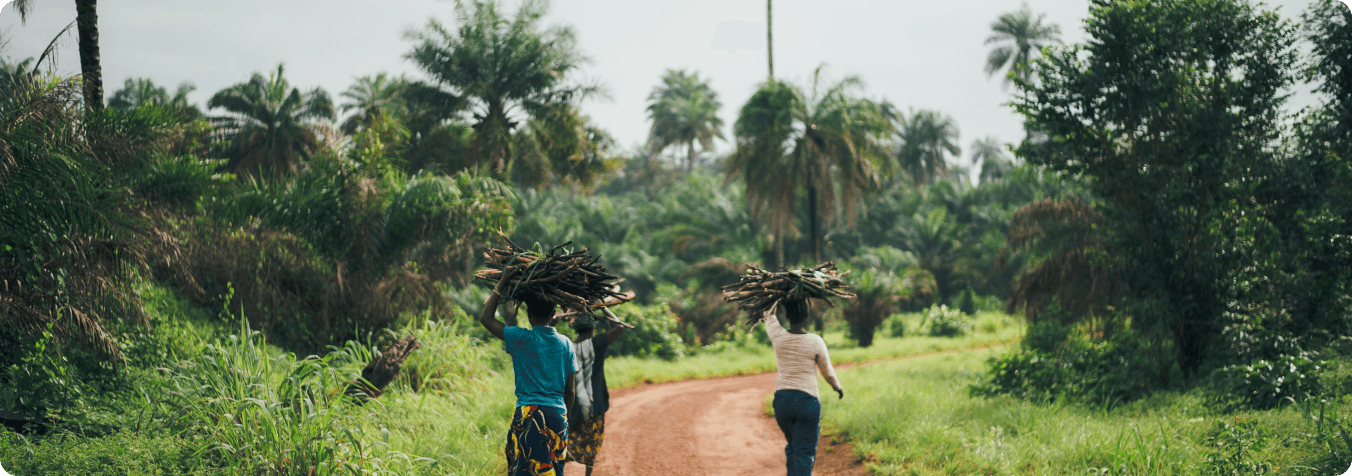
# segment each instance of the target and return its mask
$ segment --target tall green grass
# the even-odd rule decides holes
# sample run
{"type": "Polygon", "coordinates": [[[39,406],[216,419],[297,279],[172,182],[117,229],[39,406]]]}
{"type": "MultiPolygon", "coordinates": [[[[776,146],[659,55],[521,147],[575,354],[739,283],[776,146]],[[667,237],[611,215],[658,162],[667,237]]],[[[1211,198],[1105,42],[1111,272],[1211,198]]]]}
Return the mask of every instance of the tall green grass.
{"type": "MultiPolygon", "coordinates": [[[[665,361],[627,357],[609,358],[606,363],[608,383],[614,388],[630,387],[645,383],[654,383],[721,376],[753,374],[774,371],[776,367],[775,357],[771,348],[763,337],[764,329],[759,325],[750,331],[761,335],[739,335],[730,342],[722,342],[698,350],[691,355],[674,361],[665,361]]],[[[844,331],[827,331],[823,337],[835,365],[889,359],[918,354],[964,349],[1012,341],[1022,336],[1024,331],[1021,323],[1001,313],[983,312],[974,317],[975,331],[955,337],[933,337],[913,331],[923,327],[923,317],[919,314],[897,315],[890,319],[888,326],[902,325],[911,330],[908,336],[892,337],[890,333],[880,331],[871,347],[861,347],[845,337],[844,331]]]]}
{"type": "MultiPolygon", "coordinates": [[[[1199,394],[1163,393],[1107,411],[1090,407],[1050,403],[1037,403],[1005,397],[987,398],[969,396],[968,386],[982,379],[986,360],[1004,350],[989,349],[923,357],[844,370],[839,375],[847,390],[846,399],[824,398],[824,426],[848,437],[874,473],[889,475],[942,475],[957,474],[1034,475],[1109,474],[1113,475],[1256,474],[1331,475],[1346,470],[1346,463],[1331,456],[1326,448],[1333,441],[1309,407],[1293,406],[1278,410],[1222,414],[1199,394]]],[[[1327,402],[1325,421],[1348,421],[1352,414],[1347,404],[1332,410],[1327,402]]]]}

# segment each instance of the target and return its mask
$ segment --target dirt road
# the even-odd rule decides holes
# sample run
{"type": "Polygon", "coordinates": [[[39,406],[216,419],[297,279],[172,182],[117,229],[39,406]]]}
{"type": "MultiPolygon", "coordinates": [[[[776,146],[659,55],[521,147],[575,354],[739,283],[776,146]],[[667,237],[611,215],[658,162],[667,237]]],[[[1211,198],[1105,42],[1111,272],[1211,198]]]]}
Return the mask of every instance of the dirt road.
{"type": "MultiPolygon", "coordinates": [[[[606,413],[607,431],[594,472],[595,476],[661,475],[666,476],[712,476],[771,475],[783,473],[785,439],[772,418],[764,414],[764,398],[774,391],[776,373],[758,374],[647,385],[612,392],[610,410],[606,413]]],[[[819,444],[815,475],[866,475],[867,471],[858,464],[848,444],[834,444],[831,438],[825,436],[819,444]]],[[[585,467],[570,462],[564,471],[567,476],[584,476],[585,467]]]]}

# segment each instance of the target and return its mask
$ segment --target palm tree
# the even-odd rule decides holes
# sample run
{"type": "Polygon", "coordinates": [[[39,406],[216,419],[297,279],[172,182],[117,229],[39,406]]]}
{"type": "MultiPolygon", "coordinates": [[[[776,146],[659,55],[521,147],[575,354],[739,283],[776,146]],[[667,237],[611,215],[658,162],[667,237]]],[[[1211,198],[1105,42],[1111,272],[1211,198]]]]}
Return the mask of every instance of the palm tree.
{"type": "Polygon", "coordinates": [[[985,67],[986,73],[990,76],[1009,66],[1004,83],[1006,86],[1013,81],[1008,74],[1012,73],[1024,79],[1029,79],[1030,71],[1027,66],[1035,51],[1039,52],[1046,46],[1059,41],[1060,28],[1054,24],[1042,25],[1045,14],[1035,16],[1025,2],[1020,10],[1003,14],[991,25],[992,35],[986,39],[985,44],[1000,44],[988,56],[985,67]]]}
{"type": "Polygon", "coordinates": [[[786,83],[775,81],[764,84],[742,108],[735,126],[737,149],[729,160],[729,179],[740,175],[744,179],[753,216],[765,217],[768,228],[774,233],[779,264],[783,264],[783,236],[793,229],[795,198],[800,190],[806,193],[810,235],[814,261],[821,261],[820,233],[818,229],[819,213],[834,218],[838,209],[852,223],[857,214],[858,203],[863,195],[876,189],[880,180],[891,173],[893,163],[881,140],[892,132],[890,106],[857,97],[864,84],[855,76],[830,84],[822,84],[822,66],[815,71],[811,89],[807,92],[786,83]]]}
{"type": "Polygon", "coordinates": [[[915,186],[920,186],[934,182],[937,178],[949,175],[948,155],[959,156],[962,150],[957,144],[960,133],[954,120],[936,111],[921,110],[912,113],[910,117],[900,118],[899,143],[895,153],[901,168],[906,171],[915,186]]]}
{"type": "Polygon", "coordinates": [[[689,74],[683,70],[667,70],[660,86],[654,88],[648,99],[650,103],[647,109],[652,123],[649,136],[650,149],[655,155],[673,144],[685,144],[687,151],[687,173],[692,172],[696,160],[695,145],[697,141],[706,153],[712,150],[714,138],[723,139],[722,121],[716,114],[722,106],[708,82],[699,80],[698,73],[689,74]]]}
{"type": "Polygon", "coordinates": [[[343,132],[350,135],[375,123],[379,117],[394,115],[402,109],[403,93],[406,82],[403,78],[392,78],[385,71],[372,76],[357,77],[355,83],[339,95],[349,101],[341,105],[341,112],[357,111],[343,122],[340,128],[343,132]]]}
{"type": "Polygon", "coordinates": [[[949,218],[946,207],[935,207],[926,214],[915,214],[910,219],[897,224],[896,231],[901,238],[901,248],[914,254],[918,261],[918,266],[933,274],[940,302],[946,302],[953,290],[954,270],[964,245],[961,239],[964,235],[963,226],[949,218]]]}
{"type": "MultiPolygon", "coordinates": [[[[80,56],[84,96],[87,106],[100,111],[103,107],[103,94],[98,37],[97,13],[96,8],[97,0],[75,0],[77,14],[76,21],[79,36],[78,45],[80,56]]],[[[34,0],[14,0],[14,7],[19,11],[21,22],[25,23],[34,0]]]]}
{"type": "Polygon", "coordinates": [[[122,88],[112,94],[108,102],[108,107],[119,109],[134,109],[144,104],[151,104],[184,113],[190,117],[195,118],[201,115],[200,111],[188,101],[187,95],[196,90],[195,86],[189,82],[184,82],[179,85],[174,94],[170,96],[165,88],[159,86],[147,78],[128,78],[122,88]]]}
{"type": "Polygon", "coordinates": [[[268,77],[255,73],[248,82],[236,84],[218,92],[209,99],[208,108],[223,108],[233,115],[211,118],[222,134],[231,142],[225,154],[230,157],[229,168],[237,171],[241,170],[255,175],[270,174],[276,176],[297,171],[300,162],[308,159],[320,142],[314,121],[335,119],[335,110],[329,95],[319,87],[304,93],[293,87],[283,78],[284,66],[279,64],[276,72],[268,77]]]}
{"type": "Polygon", "coordinates": [[[994,137],[989,136],[972,142],[972,166],[977,166],[979,161],[981,167],[979,178],[981,183],[1001,180],[1013,166],[1011,161],[1005,155],[1006,146],[994,137]]]}
{"type": "Polygon", "coordinates": [[[475,120],[473,144],[470,149],[476,161],[485,162],[498,175],[505,175],[510,156],[512,131],[518,126],[518,113],[540,118],[553,108],[598,92],[598,88],[564,85],[565,78],[588,59],[577,52],[574,31],[565,27],[543,28],[540,24],[548,9],[548,0],[525,0],[512,18],[503,14],[497,0],[458,2],[456,9],[458,28],[451,30],[432,19],[424,31],[409,31],[406,36],[418,44],[406,56],[432,77],[435,84],[420,88],[424,100],[448,107],[469,107],[475,120]]]}

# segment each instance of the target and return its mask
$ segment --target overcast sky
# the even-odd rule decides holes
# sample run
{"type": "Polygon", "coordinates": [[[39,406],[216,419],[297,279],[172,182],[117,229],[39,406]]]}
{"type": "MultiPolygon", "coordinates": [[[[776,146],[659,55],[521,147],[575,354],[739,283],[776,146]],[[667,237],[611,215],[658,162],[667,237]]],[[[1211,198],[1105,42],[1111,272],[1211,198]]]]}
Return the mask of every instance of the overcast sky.
{"type": "MultiPolygon", "coordinates": [[[[423,76],[403,55],[412,47],[402,33],[425,25],[430,17],[453,22],[453,2],[432,0],[113,0],[99,3],[100,40],[106,95],[111,95],[128,77],[147,77],[168,88],[188,80],[199,88],[190,99],[201,105],[214,92],[285,62],[290,83],[303,88],[322,87],[336,98],[358,76],[384,71],[423,76]]],[[[987,78],[983,71],[989,25],[1000,13],[1017,9],[1020,2],[1010,0],[924,1],[775,0],[774,7],[775,70],[778,77],[804,84],[818,65],[827,63],[831,79],[854,74],[865,80],[868,95],[903,107],[934,109],[952,116],[960,127],[963,147],[985,135],[1012,142],[1021,136],[1020,122],[1004,104],[1010,99],[999,78],[987,78]]],[[[593,59],[582,75],[606,84],[613,99],[590,101],[582,109],[628,148],[642,142],[647,135],[646,98],[667,68],[687,68],[710,80],[724,105],[721,113],[729,139],[737,110],[766,76],[764,0],[554,0],[548,22],[573,26],[582,51],[593,59]]],[[[11,4],[0,10],[0,28],[11,38],[10,57],[37,56],[57,32],[75,18],[73,0],[37,0],[25,26],[11,4]]],[[[1065,43],[1082,41],[1087,0],[1031,0],[1033,11],[1046,13],[1046,21],[1060,25],[1065,43]]],[[[79,74],[78,58],[73,39],[61,50],[59,73],[79,74]]],[[[1308,0],[1271,1],[1287,18],[1295,18],[1312,2],[1308,0]]],[[[1302,93],[1295,101],[1299,106],[1313,99],[1302,93]]]]}

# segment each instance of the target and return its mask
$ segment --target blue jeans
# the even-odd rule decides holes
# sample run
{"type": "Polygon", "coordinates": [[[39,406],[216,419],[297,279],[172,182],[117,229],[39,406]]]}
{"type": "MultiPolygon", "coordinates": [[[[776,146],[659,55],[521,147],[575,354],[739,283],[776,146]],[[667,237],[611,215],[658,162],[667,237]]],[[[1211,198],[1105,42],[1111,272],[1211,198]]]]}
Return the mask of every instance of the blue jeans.
{"type": "Polygon", "coordinates": [[[822,411],[820,400],[805,392],[797,390],[779,390],[774,393],[773,406],[776,420],[787,441],[785,449],[787,472],[787,476],[810,476],[813,470],[820,429],[820,423],[822,411]]]}

